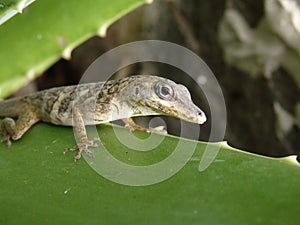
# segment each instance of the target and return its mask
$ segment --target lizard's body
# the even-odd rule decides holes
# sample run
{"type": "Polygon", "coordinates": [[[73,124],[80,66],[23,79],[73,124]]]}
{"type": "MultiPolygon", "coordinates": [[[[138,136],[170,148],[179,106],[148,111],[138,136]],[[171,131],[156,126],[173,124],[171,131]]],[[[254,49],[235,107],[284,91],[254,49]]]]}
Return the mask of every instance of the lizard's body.
{"type": "Polygon", "coordinates": [[[74,126],[76,138],[78,145],[75,149],[80,149],[76,159],[80,158],[82,151],[89,153],[88,147],[96,145],[87,139],[85,125],[98,124],[115,120],[129,118],[127,121],[131,129],[137,129],[149,131],[149,129],[142,128],[134,123],[131,117],[163,114],[168,115],[196,123],[201,124],[205,122],[206,118],[204,113],[196,106],[192,102],[189,92],[184,86],[164,78],[153,76],[132,76],[123,79],[104,82],[83,84],[72,86],[58,87],[3,101],[0,101],[0,117],[6,117],[3,121],[1,128],[1,132],[3,135],[1,142],[7,142],[8,147],[11,144],[10,139],[17,140],[34,124],[39,121],[49,122],[53,124],[69,126],[74,126]],[[11,117],[18,118],[15,123],[11,117]]]}

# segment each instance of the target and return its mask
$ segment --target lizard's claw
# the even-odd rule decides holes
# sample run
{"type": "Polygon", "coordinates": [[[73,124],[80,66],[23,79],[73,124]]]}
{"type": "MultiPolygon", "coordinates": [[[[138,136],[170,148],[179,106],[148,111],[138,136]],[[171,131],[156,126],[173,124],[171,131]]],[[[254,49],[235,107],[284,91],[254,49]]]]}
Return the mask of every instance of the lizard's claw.
{"type": "Polygon", "coordinates": [[[83,152],[89,156],[90,157],[94,157],[94,153],[87,148],[92,147],[97,147],[101,144],[103,144],[103,142],[101,142],[99,138],[94,138],[93,140],[89,140],[85,143],[77,145],[71,148],[65,148],[63,152],[65,155],[68,151],[72,152],[75,151],[79,150],[78,151],[77,155],[75,155],[74,160],[76,161],[81,158],[82,152],[83,152]]]}
{"type": "Polygon", "coordinates": [[[9,147],[11,146],[11,140],[10,140],[12,137],[7,129],[6,125],[7,126],[10,128],[12,126],[14,126],[14,121],[10,118],[5,118],[0,127],[0,134],[3,135],[3,136],[0,141],[0,143],[6,142],[6,146],[9,147]]]}
{"type": "Polygon", "coordinates": [[[6,142],[6,146],[9,147],[11,146],[11,139],[10,141],[11,137],[9,134],[5,134],[7,135],[4,135],[0,141],[1,143],[6,142]]]}
{"type": "Polygon", "coordinates": [[[129,129],[131,131],[140,130],[138,131],[143,131],[148,133],[152,133],[152,132],[154,133],[167,134],[167,131],[166,131],[164,126],[160,126],[152,128],[150,127],[151,128],[146,128],[139,126],[141,125],[136,124],[132,118],[126,118],[128,119],[123,119],[123,120],[125,123],[125,127],[129,129]]]}
{"type": "Polygon", "coordinates": [[[147,133],[156,133],[163,134],[167,134],[167,129],[166,131],[164,126],[157,126],[159,127],[149,128],[147,129],[147,133]]]}
{"type": "Polygon", "coordinates": [[[78,149],[78,153],[74,156],[74,160],[76,161],[81,158],[82,152],[86,153],[89,157],[94,157],[94,153],[87,148],[90,146],[86,145],[82,146],[75,145],[74,147],[70,148],[65,148],[63,152],[63,154],[67,154],[65,153],[70,152],[77,151],[78,149]]]}

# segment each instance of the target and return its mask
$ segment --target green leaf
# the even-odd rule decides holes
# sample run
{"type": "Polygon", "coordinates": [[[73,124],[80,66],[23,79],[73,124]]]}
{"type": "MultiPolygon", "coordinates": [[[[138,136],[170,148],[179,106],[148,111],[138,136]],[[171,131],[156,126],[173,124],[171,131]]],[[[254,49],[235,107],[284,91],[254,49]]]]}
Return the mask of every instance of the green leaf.
{"type": "Polygon", "coordinates": [[[67,59],[71,57],[71,53],[74,48],[89,38],[97,34],[104,36],[109,25],[127,12],[145,2],[145,0],[113,0],[109,1],[101,0],[88,0],[80,2],[76,1],[44,0],[33,4],[22,14],[17,15],[12,19],[8,21],[0,27],[0,60],[1,64],[0,71],[0,97],[6,96],[26,83],[45,70],[60,58],[63,57],[67,59]]]}
{"type": "MultiPolygon", "coordinates": [[[[62,154],[63,148],[75,145],[72,128],[62,127],[41,123],[36,125],[25,134],[22,139],[13,143],[12,147],[8,149],[1,145],[0,158],[0,169],[1,173],[0,182],[0,224],[10,225],[15,224],[131,224],[228,224],[298,224],[298,215],[300,211],[298,201],[300,194],[300,167],[291,157],[276,159],[251,154],[229,147],[223,143],[213,144],[192,141],[175,137],[154,134],[155,137],[163,138],[162,144],[150,151],[142,152],[133,150],[120,143],[115,134],[119,132],[130,140],[132,134],[124,128],[102,125],[98,126],[99,135],[105,147],[114,158],[130,165],[151,165],[168,157],[181,139],[188,152],[188,146],[196,145],[195,152],[186,165],[176,174],[167,180],[153,185],[136,187],[119,184],[106,179],[93,170],[84,158],[74,163],[73,159],[74,153],[62,154]],[[216,157],[206,170],[199,172],[199,164],[207,146],[219,146],[220,150],[216,157]]],[[[139,138],[148,138],[149,134],[138,132],[133,133],[139,138]]],[[[100,148],[95,148],[95,152],[104,151],[100,148]]],[[[127,171],[118,171],[121,176],[127,171]]],[[[168,168],[160,172],[165,172],[168,168]]]]}
{"type": "Polygon", "coordinates": [[[25,8],[33,2],[36,0],[3,0],[1,1],[0,2],[0,25],[2,24],[12,17],[18,13],[22,13],[24,9],[25,8]]]}

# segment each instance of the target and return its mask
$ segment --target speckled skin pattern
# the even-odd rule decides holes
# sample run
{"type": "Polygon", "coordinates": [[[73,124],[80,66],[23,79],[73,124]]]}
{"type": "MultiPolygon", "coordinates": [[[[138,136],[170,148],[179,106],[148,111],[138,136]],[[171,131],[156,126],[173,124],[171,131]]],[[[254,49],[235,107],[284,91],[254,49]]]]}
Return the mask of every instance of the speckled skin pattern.
{"type": "Polygon", "coordinates": [[[82,152],[92,155],[88,148],[97,146],[100,142],[99,140],[88,140],[85,127],[87,125],[98,124],[115,120],[122,119],[127,122],[127,126],[132,130],[136,129],[151,132],[150,128],[143,128],[134,123],[131,118],[136,116],[159,115],[168,115],[194,123],[201,124],[206,121],[206,115],[192,102],[190,94],[186,87],[167,79],[155,76],[145,75],[137,75],[115,80],[104,82],[82,84],[73,86],[58,87],[34,93],[24,96],[0,101],[0,117],[5,117],[2,122],[0,131],[3,136],[0,142],[6,142],[7,146],[11,145],[11,140],[17,140],[33,125],[39,121],[49,122],[53,124],[69,126],[74,126],[77,144],[74,148],[65,149],[65,152],[77,150],[79,151],[75,158],[79,160],[82,152]],[[11,118],[17,118],[16,121],[11,118]]]}

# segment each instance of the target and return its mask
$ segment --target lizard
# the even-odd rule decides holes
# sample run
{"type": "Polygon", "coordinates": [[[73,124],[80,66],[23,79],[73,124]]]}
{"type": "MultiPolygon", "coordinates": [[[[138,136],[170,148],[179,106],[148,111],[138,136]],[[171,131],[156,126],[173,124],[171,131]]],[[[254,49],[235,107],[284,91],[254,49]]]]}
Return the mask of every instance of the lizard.
{"type": "Polygon", "coordinates": [[[85,83],[77,85],[58,87],[51,88],[26,95],[0,101],[0,117],[5,117],[2,122],[0,129],[0,133],[3,136],[0,142],[6,142],[7,147],[11,147],[11,140],[19,140],[29,128],[39,121],[51,123],[56,125],[73,126],[77,145],[72,148],[66,148],[64,152],[79,150],[74,159],[78,160],[84,151],[89,157],[94,155],[88,148],[98,146],[100,140],[89,140],[86,131],[86,125],[93,125],[123,119],[130,130],[140,130],[148,132],[154,131],[150,128],[145,128],[136,124],[132,118],[138,116],[161,115],[166,115],[178,118],[190,122],[198,124],[203,124],[206,120],[206,116],[202,110],[193,103],[190,93],[184,85],[176,83],[166,78],[150,75],[136,75],[114,80],[110,80],[105,82],[85,83]]]}

